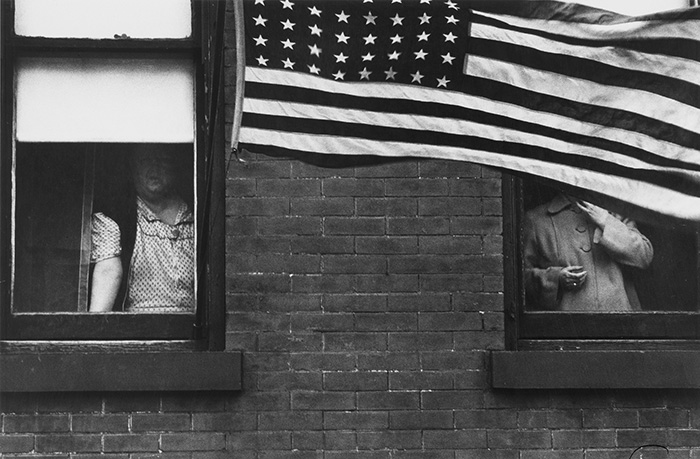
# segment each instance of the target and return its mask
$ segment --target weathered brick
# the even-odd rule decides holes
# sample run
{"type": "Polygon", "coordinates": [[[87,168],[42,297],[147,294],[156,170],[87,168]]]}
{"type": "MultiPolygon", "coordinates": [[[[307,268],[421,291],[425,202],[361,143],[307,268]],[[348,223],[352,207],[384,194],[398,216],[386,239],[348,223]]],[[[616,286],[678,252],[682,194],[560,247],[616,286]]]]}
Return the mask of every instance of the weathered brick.
{"type": "Polygon", "coordinates": [[[221,413],[213,412],[211,413],[193,413],[192,418],[193,430],[198,431],[246,431],[255,430],[257,426],[257,418],[255,413],[221,413]]]}
{"type": "Polygon", "coordinates": [[[422,312],[418,314],[418,326],[420,330],[431,331],[447,331],[470,330],[481,330],[482,326],[482,320],[480,314],[469,312],[422,312]]]}
{"type": "Polygon", "coordinates": [[[374,198],[358,197],[356,200],[356,211],[358,216],[364,216],[397,217],[402,216],[407,217],[417,215],[418,209],[417,198],[403,198],[399,197],[385,198],[374,198]]]}
{"type": "Polygon", "coordinates": [[[259,334],[258,345],[259,350],[265,352],[299,352],[320,351],[323,346],[323,336],[319,333],[301,333],[268,332],[259,334]]]}
{"type": "Polygon", "coordinates": [[[385,411],[330,411],[324,413],[324,429],[329,430],[374,430],[387,429],[389,426],[389,414],[385,411]]]}
{"type": "Polygon", "coordinates": [[[505,347],[505,338],[503,332],[499,331],[466,331],[462,332],[454,332],[454,346],[456,350],[503,350],[505,347]]]}
{"type": "Polygon", "coordinates": [[[156,434],[119,434],[115,435],[104,435],[104,450],[107,452],[138,452],[142,451],[147,452],[155,452],[159,450],[159,436],[156,434]]]}
{"type": "Polygon", "coordinates": [[[355,329],[359,331],[406,331],[417,330],[418,326],[418,315],[413,313],[390,312],[392,313],[355,313],[355,329]]]}
{"type": "Polygon", "coordinates": [[[323,450],[324,444],[324,432],[319,430],[320,431],[298,431],[292,432],[292,448],[298,450],[323,450]]]}
{"type": "Polygon", "coordinates": [[[357,432],[341,431],[328,431],[324,433],[324,450],[328,451],[339,450],[352,451],[357,449],[357,432]]]}
{"type": "Polygon", "coordinates": [[[433,292],[442,292],[446,291],[461,292],[468,292],[481,291],[483,288],[483,280],[482,276],[473,274],[440,274],[436,275],[424,274],[421,277],[420,287],[422,291],[433,292]]]}
{"type": "Polygon", "coordinates": [[[360,293],[388,293],[397,292],[402,293],[417,292],[419,287],[419,279],[418,275],[373,274],[360,274],[356,276],[356,291],[360,293]]]}
{"type": "Polygon", "coordinates": [[[429,371],[405,371],[401,372],[393,372],[389,373],[389,390],[445,390],[454,388],[453,375],[447,372],[429,371]]]}
{"type": "Polygon", "coordinates": [[[483,407],[483,397],[480,391],[456,390],[447,390],[445,391],[425,391],[421,393],[421,408],[429,410],[462,409],[478,408],[483,407]]]}
{"type": "Polygon", "coordinates": [[[503,298],[503,294],[483,293],[459,293],[454,295],[453,294],[454,309],[457,311],[501,311],[504,309],[503,298]]]}
{"type": "Polygon", "coordinates": [[[386,224],[384,218],[376,217],[324,217],[324,235],[382,235],[386,233],[386,224]]]}
{"type": "Polygon", "coordinates": [[[387,337],[385,333],[381,333],[359,332],[355,333],[339,332],[324,333],[325,345],[325,350],[333,352],[356,351],[375,351],[386,350],[387,346],[387,337]]]}
{"type": "Polygon", "coordinates": [[[126,414],[108,414],[104,415],[94,414],[77,414],[72,416],[72,430],[75,432],[108,432],[112,433],[119,432],[126,432],[129,427],[129,416],[126,414]]]}
{"type": "Polygon", "coordinates": [[[657,444],[664,445],[668,444],[668,430],[664,429],[643,429],[621,429],[617,430],[617,445],[621,447],[630,447],[635,448],[642,445],[651,444],[657,444]]]}
{"type": "Polygon", "coordinates": [[[467,410],[461,410],[454,413],[456,428],[465,428],[469,429],[480,428],[499,428],[503,429],[512,428],[516,428],[517,424],[517,414],[514,410],[496,409],[469,409],[467,410]]]}
{"type": "Polygon", "coordinates": [[[179,431],[184,431],[191,430],[191,418],[189,414],[183,413],[136,413],[132,415],[132,432],[156,432],[179,431]]]}
{"type": "Polygon", "coordinates": [[[371,255],[324,255],[322,258],[322,270],[324,273],[347,274],[376,273],[382,273],[386,272],[386,260],[382,257],[371,255]]]}
{"type": "Polygon", "coordinates": [[[616,435],[614,430],[553,430],[552,435],[553,445],[555,449],[575,448],[604,447],[610,447],[615,446],[616,435]]]}
{"type": "Polygon", "coordinates": [[[275,412],[261,413],[259,416],[259,429],[275,431],[280,430],[321,430],[323,423],[323,415],[321,411],[290,411],[288,412],[275,412]]]}
{"type": "Polygon", "coordinates": [[[552,443],[551,434],[549,430],[507,430],[496,429],[488,431],[488,448],[552,448],[552,443]]]}
{"type": "Polygon", "coordinates": [[[659,409],[655,410],[639,410],[639,426],[643,428],[648,427],[689,427],[689,410],[669,409],[659,409]]]}
{"type": "Polygon", "coordinates": [[[442,197],[438,198],[428,197],[422,197],[418,199],[419,209],[418,215],[425,216],[463,215],[480,215],[482,206],[481,200],[477,198],[449,197],[442,197]]]}
{"type": "Polygon", "coordinates": [[[335,352],[324,352],[322,353],[301,353],[289,355],[289,364],[294,371],[345,371],[355,369],[357,356],[353,353],[335,352]]]}
{"type": "Polygon", "coordinates": [[[11,433],[21,433],[25,432],[29,433],[38,432],[68,432],[70,429],[70,417],[66,414],[45,414],[41,415],[5,415],[3,418],[3,426],[4,432],[11,433]]]}
{"type": "Polygon", "coordinates": [[[326,293],[343,293],[355,290],[356,276],[341,274],[327,274],[323,275],[292,275],[287,277],[291,279],[292,292],[313,293],[323,292],[326,293]]]}
{"type": "Polygon", "coordinates": [[[395,371],[416,370],[420,369],[420,363],[419,354],[414,352],[383,352],[379,353],[363,353],[358,355],[357,368],[363,370],[390,370],[395,371]]]}
{"type": "Polygon", "coordinates": [[[363,311],[386,311],[387,307],[388,297],[384,295],[358,294],[332,294],[323,296],[323,305],[325,311],[359,312],[363,311]]]}
{"type": "Polygon", "coordinates": [[[521,459],[584,459],[584,449],[574,450],[563,450],[549,451],[536,449],[538,450],[524,450],[521,454],[521,459]]]}
{"type": "Polygon", "coordinates": [[[449,192],[449,186],[447,182],[441,179],[421,178],[417,179],[407,178],[399,178],[395,179],[386,179],[386,196],[447,196],[449,192]]]}
{"type": "Polygon", "coordinates": [[[389,428],[393,430],[423,430],[446,429],[450,429],[454,427],[453,411],[447,410],[439,411],[425,410],[420,411],[393,411],[389,413],[389,428]]]}
{"type": "Polygon", "coordinates": [[[259,217],[259,225],[258,230],[260,235],[288,235],[292,236],[301,235],[320,235],[322,232],[322,222],[320,217],[310,216],[305,216],[301,217],[295,216],[287,217],[259,217]]]}
{"type": "Polygon", "coordinates": [[[84,434],[57,434],[44,434],[36,436],[36,451],[44,453],[47,452],[54,452],[58,453],[65,452],[94,452],[101,451],[102,448],[100,435],[84,434]]]}
{"type": "Polygon", "coordinates": [[[14,453],[29,452],[34,449],[35,439],[34,435],[12,435],[2,434],[0,437],[0,453],[14,453]]]}
{"type": "Polygon", "coordinates": [[[266,216],[271,217],[290,214],[290,206],[288,198],[272,198],[244,197],[243,198],[229,199],[226,206],[226,215],[243,217],[252,216],[266,216]]]}
{"type": "Polygon", "coordinates": [[[419,393],[416,391],[395,392],[377,391],[371,391],[369,392],[361,392],[357,393],[358,404],[358,408],[362,410],[414,410],[419,408],[419,393]]]}
{"type": "Polygon", "coordinates": [[[428,332],[423,331],[419,332],[407,332],[389,333],[388,349],[391,351],[426,351],[449,350],[453,349],[453,337],[451,333],[435,332],[428,332]]]}
{"type": "Polygon", "coordinates": [[[442,236],[419,236],[420,254],[434,254],[457,255],[477,254],[482,253],[482,238],[477,236],[459,236],[446,235],[442,236]]]}
{"type": "Polygon", "coordinates": [[[221,433],[174,433],[161,435],[161,449],[164,451],[210,451],[221,450],[226,447],[226,441],[225,434],[221,433]]]}
{"type": "Polygon", "coordinates": [[[451,189],[451,194],[457,196],[475,196],[479,197],[486,196],[490,196],[499,197],[501,194],[501,179],[462,179],[450,181],[451,189]]]}
{"type": "Polygon", "coordinates": [[[292,238],[290,242],[292,253],[325,254],[350,254],[354,253],[354,240],[352,236],[329,236],[300,236],[292,238]]]}
{"type": "Polygon", "coordinates": [[[638,412],[634,410],[592,409],[583,409],[583,428],[613,428],[638,427],[638,412]]]}
{"type": "Polygon", "coordinates": [[[321,180],[313,178],[301,179],[297,178],[289,179],[275,178],[277,179],[257,179],[257,194],[264,197],[279,196],[291,197],[292,196],[320,196],[321,192],[321,180]]]}
{"type": "Polygon", "coordinates": [[[408,158],[401,158],[399,161],[393,160],[387,163],[374,164],[364,167],[358,167],[356,171],[356,177],[418,177],[418,163],[416,160],[408,158]]]}
{"type": "Polygon", "coordinates": [[[484,354],[480,352],[456,351],[448,352],[421,352],[422,369],[427,370],[440,370],[444,371],[455,370],[461,370],[480,369],[485,367],[484,354]]]}
{"type": "Polygon", "coordinates": [[[415,295],[394,295],[388,298],[388,311],[447,311],[451,309],[451,294],[442,292],[432,293],[422,293],[415,295]]]}
{"type": "Polygon", "coordinates": [[[422,442],[422,432],[419,430],[401,430],[397,431],[389,430],[385,430],[378,432],[367,432],[365,431],[357,433],[357,443],[359,449],[367,449],[371,450],[382,449],[420,449],[422,442]]]}
{"type": "Polygon", "coordinates": [[[278,178],[286,178],[291,176],[291,166],[290,161],[284,160],[277,160],[275,161],[258,161],[232,162],[230,167],[227,170],[227,178],[253,178],[255,179],[264,177],[267,178],[273,177],[278,178]]]}
{"type": "Polygon", "coordinates": [[[384,196],[384,188],[385,190],[384,180],[380,179],[367,178],[359,179],[337,178],[327,178],[323,180],[323,194],[326,196],[384,196]]]}
{"type": "Polygon", "coordinates": [[[387,218],[387,229],[386,234],[393,235],[445,235],[450,233],[450,219],[446,217],[413,217],[409,218],[393,217],[387,218]]]}
{"type": "Polygon", "coordinates": [[[318,392],[300,391],[291,393],[291,405],[293,410],[346,410],[356,408],[355,395],[353,392],[318,392]]]}
{"type": "Polygon", "coordinates": [[[291,199],[291,210],[289,214],[299,216],[308,215],[331,216],[349,216],[353,215],[355,206],[353,199],[350,197],[326,198],[319,197],[317,198],[295,198],[291,199]]]}
{"type": "Polygon", "coordinates": [[[453,217],[451,223],[453,234],[475,235],[479,235],[502,234],[502,220],[497,217],[453,217]]]}
{"type": "Polygon", "coordinates": [[[486,448],[487,444],[486,430],[428,430],[424,432],[424,444],[427,449],[459,449],[482,448],[486,448]]]}
{"type": "Polygon", "coordinates": [[[325,390],[332,391],[351,391],[386,390],[388,387],[388,378],[387,373],[381,372],[365,372],[325,372],[323,375],[323,386],[325,390]]]}
{"type": "Polygon", "coordinates": [[[417,236],[399,236],[391,237],[385,236],[381,237],[375,236],[360,236],[356,238],[356,251],[360,254],[410,254],[417,253],[419,247],[417,236]]]}

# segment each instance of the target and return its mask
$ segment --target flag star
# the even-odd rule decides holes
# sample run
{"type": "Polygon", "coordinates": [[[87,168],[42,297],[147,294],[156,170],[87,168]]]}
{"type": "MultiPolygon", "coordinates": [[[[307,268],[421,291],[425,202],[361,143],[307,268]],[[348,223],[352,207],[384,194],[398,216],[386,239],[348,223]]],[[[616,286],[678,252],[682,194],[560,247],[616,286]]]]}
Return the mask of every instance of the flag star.
{"type": "Polygon", "coordinates": [[[373,3],[373,0],[363,0],[363,3],[373,3]]]}
{"type": "Polygon", "coordinates": [[[443,78],[439,79],[437,79],[438,85],[437,87],[444,87],[446,88],[448,83],[450,82],[444,75],[443,78]]]}
{"type": "Polygon", "coordinates": [[[339,43],[344,42],[342,43],[348,44],[348,39],[351,38],[343,33],[345,32],[342,32],[339,34],[334,35],[337,37],[337,42],[339,43]]]}
{"type": "Polygon", "coordinates": [[[448,51],[448,53],[440,56],[443,58],[443,64],[446,63],[452,65],[452,61],[456,58],[452,56],[451,55],[448,51]]]}
{"type": "Polygon", "coordinates": [[[419,35],[417,37],[419,42],[420,41],[428,41],[430,34],[429,34],[424,31],[419,35]]]}
{"type": "Polygon", "coordinates": [[[306,66],[309,68],[310,73],[312,73],[318,75],[320,72],[320,68],[316,67],[316,65],[314,64],[306,66]]]}
{"type": "Polygon", "coordinates": [[[345,74],[344,72],[338,71],[334,74],[332,74],[335,80],[344,80],[345,74]]]}
{"type": "Polygon", "coordinates": [[[341,11],[341,13],[336,15],[338,18],[338,22],[343,22],[348,23],[348,18],[349,20],[350,15],[345,14],[344,11],[341,11]]]}
{"type": "Polygon", "coordinates": [[[283,30],[290,29],[288,30],[293,30],[293,28],[296,24],[291,22],[288,18],[286,21],[281,22],[282,26],[283,26],[283,30]]]}
{"type": "Polygon", "coordinates": [[[284,49],[288,48],[293,50],[295,43],[288,39],[285,40],[280,42],[283,46],[283,50],[284,49]]]}
{"type": "Polygon", "coordinates": [[[455,43],[455,39],[458,38],[458,37],[451,32],[447,33],[449,34],[443,34],[445,38],[445,42],[450,42],[455,43]]]}
{"type": "Polygon", "coordinates": [[[377,18],[378,17],[371,14],[373,13],[369,12],[368,11],[368,15],[364,16],[366,23],[365,25],[369,25],[370,23],[376,25],[375,19],[376,20],[377,18]]]}
{"type": "Polygon", "coordinates": [[[320,17],[322,11],[320,10],[315,6],[308,8],[310,12],[310,15],[314,15],[320,17]]]}
{"type": "Polygon", "coordinates": [[[395,80],[396,73],[393,69],[393,67],[390,67],[387,71],[383,72],[386,74],[386,80],[390,80],[388,79],[395,80]]]}
{"type": "Polygon", "coordinates": [[[309,28],[311,31],[311,35],[316,35],[320,37],[321,35],[322,29],[321,29],[316,25],[312,25],[314,26],[309,26],[309,28]]]}
{"type": "Polygon", "coordinates": [[[311,53],[309,54],[319,57],[322,51],[316,44],[308,46],[311,53]]]}
{"type": "Polygon", "coordinates": [[[402,3],[402,0],[392,0],[391,4],[392,3],[402,3]]]}
{"type": "Polygon", "coordinates": [[[419,70],[418,72],[417,70],[415,74],[410,74],[412,78],[412,83],[416,83],[416,82],[420,84],[423,82],[421,81],[424,76],[420,74],[419,70]]]}
{"type": "Polygon", "coordinates": [[[261,26],[265,27],[266,25],[267,19],[264,18],[260,15],[259,14],[257,18],[254,18],[255,24],[257,26],[261,26]]]}
{"type": "Polygon", "coordinates": [[[431,0],[420,0],[420,3],[423,4],[430,4],[431,0]]]}
{"type": "Polygon", "coordinates": [[[452,24],[457,25],[457,24],[459,21],[459,19],[457,19],[453,16],[455,15],[452,15],[448,17],[446,15],[445,19],[446,19],[448,24],[452,24]]]}
{"type": "Polygon", "coordinates": [[[430,22],[431,16],[428,16],[427,13],[422,13],[424,14],[420,17],[419,18],[421,22],[419,23],[422,25],[430,22]]]}
{"type": "Polygon", "coordinates": [[[373,34],[369,34],[368,36],[362,38],[365,40],[365,45],[374,44],[377,37],[372,35],[373,34]]]}
{"type": "Polygon", "coordinates": [[[392,44],[394,44],[401,43],[404,37],[398,35],[398,34],[394,35],[396,36],[390,37],[392,44]]]}
{"type": "Polygon", "coordinates": [[[367,68],[365,67],[358,73],[360,74],[360,78],[361,80],[364,79],[369,80],[369,77],[372,72],[367,70],[367,68]]]}
{"type": "Polygon", "coordinates": [[[280,62],[282,62],[284,66],[284,68],[294,69],[293,68],[295,64],[294,62],[293,62],[288,58],[280,62]]]}
{"type": "Polygon", "coordinates": [[[361,56],[363,61],[372,61],[375,56],[369,53],[368,53],[365,55],[361,56]]]}
{"type": "Polygon", "coordinates": [[[256,46],[266,46],[266,42],[269,41],[261,36],[263,35],[259,35],[256,39],[255,37],[254,39],[256,43],[256,46]]]}
{"type": "Polygon", "coordinates": [[[459,8],[456,3],[455,3],[451,0],[447,0],[445,3],[448,7],[449,8],[456,10],[459,10],[459,8]]]}
{"type": "Polygon", "coordinates": [[[395,16],[390,18],[393,23],[392,26],[400,25],[404,25],[403,24],[402,22],[404,18],[399,16],[398,13],[395,16]]]}
{"type": "Polygon", "coordinates": [[[397,51],[393,51],[392,53],[388,54],[388,59],[391,60],[398,60],[401,54],[401,53],[397,51]]]}
{"type": "Polygon", "coordinates": [[[257,58],[256,58],[259,65],[262,66],[267,66],[267,62],[270,60],[265,58],[261,55],[257,58]]]}
{"type": "Polygon", "coordinates": [[[336,63],[343,62],[341,63],[346,63],[347,60],[349,56],[344,55],[342,52],[339,54],[334,55],[334,56],[336,59],[336,63]]]}
{"type": "Polygon", "coordinates": [[[266,0],[255,0],[255,5],[258,5],[259,4],[264,6],[265,5],[264,1],[266,0]]]}
{"type": "Polygon", "coordinates": [[[288,8],[293,11],[293,7],[294,3],[289,0],[282,0],[283,9],[288,8]]]}
{"type": "Polygon", "coordinates": [[[413,52],[416,56],[416,60],[420,59],[425,60],[425,56],[426,56],[429,54],[422,49],[417,52],[413,52]]]}

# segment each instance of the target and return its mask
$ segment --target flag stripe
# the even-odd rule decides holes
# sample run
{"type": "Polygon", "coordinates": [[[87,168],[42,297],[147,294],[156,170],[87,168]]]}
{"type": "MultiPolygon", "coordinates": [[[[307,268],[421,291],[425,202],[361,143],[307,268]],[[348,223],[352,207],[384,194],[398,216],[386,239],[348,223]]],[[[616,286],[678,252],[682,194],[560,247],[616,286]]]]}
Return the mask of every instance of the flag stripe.
{"type": "Polygon", "coordinates": [[[481,11],[474,11],[471,20],[476,21],[484,20],[479,18],[490,18],[522,29],[535,30],[545,33],[573,37],[584,40],[605,44],[609,42],[617,43],[628,43],[639,40],[658,39],[687,39],[696,40],[697,32],[700,22],[697,18],[673,20],[672,27],[669,27],[669,20],[662,20],[666,17],[665,13],[659,13],[645,17],[634,18],[609,12],[603,12],[591,23],[576,21],[565,21],[548,19],[525,18],[512,15],[500,14],[492,14],[481,11]]]}
{"type": "Polygon", "coordinates": [[[469,120],[540,135],[547,135],[579,145],[596,145],[602,148],[607,148],[656,165],[668,167],[687,167],[697,170],[700,165],[700,152],[680,147],[670,142],[661,141],[644,134],[635,134],[623,129],[606,128],[594,123],[587,124],[567,117],[535,111],[466,94],[433,90],[428,93],[423,88],[407,86],[399,87],[367,84],[362,87],[335,82],[301,74],[265,69],[250,69],[246,77],[248,81],[246,92],[247,98],[259,98],[293,102],[298,101],[329,106],[378,112],[382,111],[469,120]]]}
{"type": "MultiPolygon", "coordinates": [[[[376,110],[377,106],[374,100],[370,111],[365,105],[366,99],[356,99],[351,102],[320,105],[313,103],[316,98],[312,96],[298,98],[312,103],[299,103],[284,99],[297,91],[286,89],[272,92],[268,86],[264,95],[273,99],[257,99],[254,91],[244,102],[245,112],[303,119],[328,120],[355,125],[354,129],[361,130],[361,125],[408,128],[420,132],[439,132],[513,142],[524,145],[541,146],[557,150],[562,154],[582,156],[604,160],[611,160],[628,168],[664,171],[676,167],[677,163],[655,156],[646,154],[643,150],[634,150],[624,145],[554,130],[537,124],[467,109],[441,110],[439,105],[425,103],[421,104],[411,101],[391,101],[392,112],[376,110]],[[644,156],[647,162],[638,158],[644,156]],[[280,99],[287,103],[280,104],[280,99]]],[[[695,165],[694,170],[700,170],[700,165],[695,165]]]]}
{"type": "MultiPolygon", "coordinates": [[[[694,60],[672,56],[640,52],[633,50],[597,46],[572,44],[534,34],[511,30],[507,33],[503,33],[502,29],[493,25],[474,23],[471,29],[471,36],[489,41],[490,46],[495,42],[508,43],[515,46],[528,48],[530,50],[538,50],[548,57],[556,54],[560,54],[586,60],[598,62],[616,68],[632,70],[659,75],[672,74],[674,79],[679,82],[688,82],[696,85],[700,84],[700,63],[694,60]]],[[[611,67],[601,67],[601,70],[607,70],[611,67]]],[[[564,66],[561,70],[566,71],[568,67],[564,66]]]]}
{"type": "Polygon", "coordinates": [[[559,73],[544,71],[478,56],[470,56],[467,69],[469,75],[490,79],[519,87],[527,87],[531,91],[580,102],[591,101],[591,94],[596,94],[592,102],[599,106],[633,112],[652,118],[657,117],[681,128],[696,132],[700,130],[700,109],[645,91],[638,91],[617,86],[614,87],[581,79],[573,81],[571,77],[563,76],[559,73]]]}
{"type": "Polygon", "coordinates": [[[355,137],[345,137],[338,135],[324,135],[277,131],[250,127],[241,131],[241,143],[245,144],[256,151],[264,151],[271,147],[273,151],[290,152],[298,151],[321,154],[367,155],[370,151],[372,155],[388,157],[404,157],[435,158],[457,160],[467,160],[480,164],[516,171],[525,171],[530,174],[590,190],[604,189],[606,195],[629,202],[642,208],[663,209],[670,215],[689,220],[700,220],[700,199],[659,186],[634,179],[621,180],[605,171],[601,172],[577,168],[562,164],[543,161],[536,159],[513,156],[508,152],[501,154],[487,151],[477,148],[467,148],[445,147],[435,150],[429,144],[396,142],[355,137]]]}
{"type": "Polygon", "coordinates": [[[380,117],[372,118],[373,124],[356,124],[348,120],[338,121],[327,119],[311,119],[300,113],[293,117],[288,109],[284,116],[269,115],[246,112],[243,119],[243,126],[258,127],[268,126],[275,131],[301,132],[316,135],[331,132],[338,136],[355,137],[360,131],[364,138],[381,141],[428,145],[440,148],[447,147],[452,148],[475,149],[549,161],[554,161],[576,167],[583,167],[600,172],[606,172],[626,178],[635,178],[689,194],[700,196],[700,174],[676,169],[634,169],[591,155],[587,156],[562,153],[552,141],[542,144],[535,143],[536,138],[532,137],[525,139],[531,143],[520,143],[517,136],[502,138],[500,132],[494,132],[496,139],[485,137],[490,132],[485,132],[475,135],[470,132],[455,133],[447,131],[429,130],[436,125],[417,126],[417,128],[384,126],[380,117]]]}

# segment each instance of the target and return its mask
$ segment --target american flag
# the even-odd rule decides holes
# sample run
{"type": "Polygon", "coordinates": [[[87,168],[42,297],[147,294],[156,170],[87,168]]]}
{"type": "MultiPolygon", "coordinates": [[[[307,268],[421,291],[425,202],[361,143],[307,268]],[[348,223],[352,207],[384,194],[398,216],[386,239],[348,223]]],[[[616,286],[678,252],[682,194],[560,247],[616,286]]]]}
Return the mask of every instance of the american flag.
{"type": "Polygon", "coordinates": [[[592,191],[639,207],[682,219],[700,221],[700,21],[700,9],[692,8],[633,18],[577,5],[556,2],[478,3],[444,0],[244,0],[242,11],[237,11],[240,36],[239,44],[240,116],[234,123],[233,145],[257,152],[303,152],[319,154],[439,158],[473,162],[540,177],[583,190],[592,191]]]}

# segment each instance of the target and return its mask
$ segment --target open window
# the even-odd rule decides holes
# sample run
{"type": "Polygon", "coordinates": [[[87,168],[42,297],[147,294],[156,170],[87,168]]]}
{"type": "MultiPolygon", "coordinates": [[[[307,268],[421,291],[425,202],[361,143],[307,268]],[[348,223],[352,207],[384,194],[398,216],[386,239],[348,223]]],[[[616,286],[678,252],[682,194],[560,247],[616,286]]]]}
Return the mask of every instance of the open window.
{"type": "Polygon", "coordinates": [[[3,219],[0,229],[2,258],[2,304],[0,332],[3,341],[48,340],[161,340],[186,342],[197,348],[223,349],[223,256],[207,249],[223,240],[223,34],[224,8],[222,2],[192,2],[188,0],[100,0],[16,0],[2,3],[2,145],[0,188],[3,219]],[[172,270],[170,282],[191,298],[185,307],[135,308],[129,303],[133,290],[141,233],[186,247],[161,260],[158,271],[172,270]],[[172,171],[171,188],[182,204],[182,215],[167,225],[145,229],[140,226],[141,199],[136,191],[134,157],[142,150],[156,150],[166,157],[172,171]],[[90,312],[95,283],[95,217],[106,214],[117,227],[116,256],[123,267],[116,299],[108,311],[90,312]]]}

